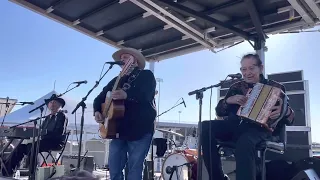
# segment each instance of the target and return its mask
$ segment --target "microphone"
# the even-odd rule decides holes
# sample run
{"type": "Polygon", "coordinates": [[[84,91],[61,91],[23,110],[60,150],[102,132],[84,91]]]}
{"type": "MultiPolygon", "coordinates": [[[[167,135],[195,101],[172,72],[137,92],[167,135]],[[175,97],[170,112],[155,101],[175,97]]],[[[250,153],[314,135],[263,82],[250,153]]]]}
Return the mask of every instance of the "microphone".
{"type": "Polygon", "coordinates": [[[183,98],[182,97],[183,103],[186,109],[186,104],[183,98]]]}
{"type": "Polygon", "coordinates": [[[240,73],[236,73],[238,74],[229,74],[228,77],[239,79],[241,79],[242,78],[242,74],[240,73]]]}
{"type": "Polygon", "coordinates": [[[79,84],[77,85],[83,84],[87,84],[87,80],[83,81],[78,81],[71,83],[74,84],[79,84]]]}
{"type": "Polygon", "coordinates": [[[32,102],[18,102],[22,104],[20,105],[31,104],[29,105],[34,105],[34,103],[32,102]]]}
{"type": "Polygon", "coordinates": [[[104,64],[117,65],[124,65],[125,63],[121,61],[115,61],[113,62],[107,62],[104,64]]]}

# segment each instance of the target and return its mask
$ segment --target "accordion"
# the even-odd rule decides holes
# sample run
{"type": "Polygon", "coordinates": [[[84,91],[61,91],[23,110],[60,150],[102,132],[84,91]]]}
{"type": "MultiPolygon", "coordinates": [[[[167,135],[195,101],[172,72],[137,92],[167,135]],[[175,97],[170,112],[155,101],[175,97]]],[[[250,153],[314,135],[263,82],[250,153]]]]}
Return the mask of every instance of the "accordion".
{"type": "Polygon", "coordinates": [[[258,83],[252,88],[248,90],[247,95],[248,99],[245,105],[240,107],[237,113],[237,115],[245,119],[250,120],[259,124],[270,128],[274,128],[281,119],[286,115],[288,108],[288,98],[284,92],[279,88],[264,84],[258,83]],[[279,99],[282,99],[283,103],[282,102],[281,112],[279,118],[275,119],[271,119],[269,118],[271,111],[272,107],[277,104],[279,99]]]}

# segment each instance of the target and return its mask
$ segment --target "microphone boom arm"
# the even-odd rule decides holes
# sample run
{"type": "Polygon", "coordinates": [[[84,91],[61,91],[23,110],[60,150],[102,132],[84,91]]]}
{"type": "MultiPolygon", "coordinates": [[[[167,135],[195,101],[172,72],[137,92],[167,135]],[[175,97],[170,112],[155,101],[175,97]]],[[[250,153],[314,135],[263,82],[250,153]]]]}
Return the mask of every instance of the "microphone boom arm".
{"type": "Polygon", "coordinates": [[[209,89],[216,87],[219,87],[224,84],[230,82],[234,81],[235,78],[232,78],[232,79],[221,81],[220,83],[206,87],[204,87],[200,89],[195,90],[188,93],[189,96],[196,94],[202,93],[209,89]]]}
{"type": "MultiPolygon", "coordinates": [[[[63,93],[58,95],[57,97],[60,97],[72,90],[80,86],[82,84],[78,84],[72,88],[67,90],[63,93]]],[[[31,113],[38,109],[39,109],[45,105],[45,103],[42,104],[35,108],[29,111],[29,113],[31,113]]]]}
{"type": "Polygon", "coordinates": [[[178,106],[184,103],[185,102],[180,102],[180,103],[176,105],[165,111],[158,115],[157,117],[159,117],[164,114],[168,112],[178,106]]]}
{"type": "Polygon", "coordinates": [[[74,114],[77,110],[82,104],[83,102],[87,100],[87,98],[92,92],[99,84],[100,82],[104,77],[111,69],[113,67],[113,63],[112,65],[111,63],[107,71],[102,75],[98,81],[96,81],[96,84],[92,87],[94,88],[90,89],[86,96],[83,98],[82,97],[82,101],[78,103],[76,107],[72,112],[71,114],[74,114]]]}

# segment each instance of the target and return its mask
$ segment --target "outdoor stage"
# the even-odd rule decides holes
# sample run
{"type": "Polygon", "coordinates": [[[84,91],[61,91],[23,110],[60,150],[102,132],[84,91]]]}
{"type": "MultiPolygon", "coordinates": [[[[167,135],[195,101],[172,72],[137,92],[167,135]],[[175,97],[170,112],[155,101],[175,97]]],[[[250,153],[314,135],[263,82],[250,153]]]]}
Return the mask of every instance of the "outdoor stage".
{"type": "MultiPolygon", "coordinates": [[[[245,41],[249,42],[262,59],[263,63],[268,63],[265,59],[266,43],[269,35],[273,34],[296,33],[319,26],[320,15],[319,0],[217,0],[213,1],[201,0],[104,0],[89,1],[85,0],[9,0],[15,3],[60,23],[93,38],[103,42],[110,46],[117,48],[131,47],[140,50],[150,63],[150,70],[154,71],[156,62],[203,50],[209,50],[216,53],[226,48],[232,47],[245,41]]],[[[298,71],[299,76],[290,79],[292,72],[285,72],[280,75],[273,74],[274,79],[280,78],[280,81],[291,87],[293,98],[297,97],[296,108],[303,104],[300,119],[297,126],[289,127],[288,133],[296,132],[303,140],[308,156],[310,156],[311,149],[310,128],[308,89],[307,81],[303,77],[303,72],[298,71]]],[[[221,91],[229,89],[224,87],[221,91]]]]}

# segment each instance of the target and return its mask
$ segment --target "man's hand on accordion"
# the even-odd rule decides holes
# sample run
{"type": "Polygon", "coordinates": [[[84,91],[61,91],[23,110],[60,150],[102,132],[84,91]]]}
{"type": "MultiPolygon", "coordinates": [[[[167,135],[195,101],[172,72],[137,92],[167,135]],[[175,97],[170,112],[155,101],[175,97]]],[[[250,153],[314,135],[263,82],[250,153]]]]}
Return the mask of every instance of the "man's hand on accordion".
{"type": "Polygon", "coordinates": [[[269,115],[270,119],[277,119],[281,114],[281,112],[282,108],[281,108],[283,104],[283,100],[279,98],[278,101],[280,103],[276,103],[276,104],[271,110],[270,117],[269,115]]]}
{"type": "Polygon", "coordinates": [[[241,106],[245,105],[246,102],[248,98],[246,96],[242,95],[235,95],[233,96],[232,96],[228,98],[227,98],[226,102],[229,104],[237,104],[241,106]]]}

